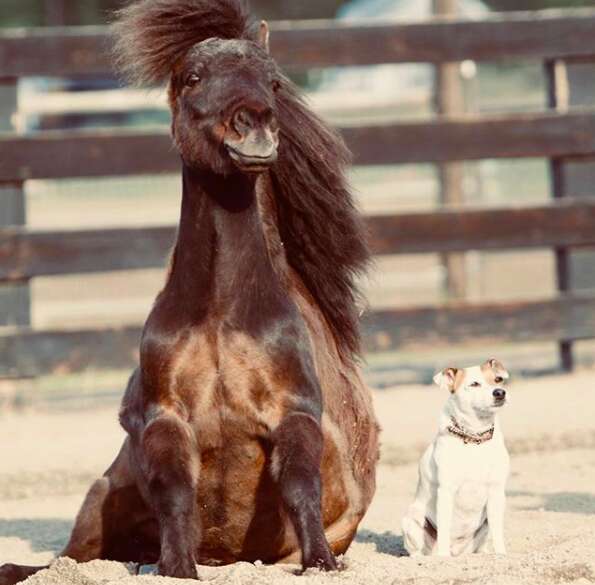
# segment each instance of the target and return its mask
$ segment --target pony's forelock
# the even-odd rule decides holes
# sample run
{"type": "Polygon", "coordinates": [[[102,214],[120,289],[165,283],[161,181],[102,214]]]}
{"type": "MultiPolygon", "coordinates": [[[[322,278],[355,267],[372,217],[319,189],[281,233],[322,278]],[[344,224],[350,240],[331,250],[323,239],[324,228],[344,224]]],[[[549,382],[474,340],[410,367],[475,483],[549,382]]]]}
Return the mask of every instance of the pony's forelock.
{"type": "Polygon", "coordinates": [[[115,37],[114,54],[116,65],[121,74],[131,83],[142,86],[161,84],[168,80],[175,64],[183,58],[192,46],[210,37],[217,37],[226,39],[237,38],[254,38],[255,32],[250,20],[247,6],[243,0],[139,0],[116,12],[112,27],[112,31],[115,37]]]}

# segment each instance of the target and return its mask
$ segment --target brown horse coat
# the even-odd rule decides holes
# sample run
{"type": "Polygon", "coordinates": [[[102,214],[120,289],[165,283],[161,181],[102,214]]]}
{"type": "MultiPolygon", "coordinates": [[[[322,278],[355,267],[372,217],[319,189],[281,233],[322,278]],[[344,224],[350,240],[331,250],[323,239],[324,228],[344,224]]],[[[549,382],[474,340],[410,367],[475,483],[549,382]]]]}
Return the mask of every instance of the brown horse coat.
{"type": "MultiPolygon", "coordinates": [[[[121,12],[118,26],[121,58],[139,79],[154,82],[169,78],[173,139],[182,157],[183,191],[179,231],[166,284],[156,300],[143,332],[139,367],[132,375],[122,403],[120,422],[129,435],[114,463],[89,491],[63,555],[82,561],[100,558],[146,563],[158,561],[160,573],[171,576],[196,577],[195,563],[228,563],[240,560],[274,562],[300,559],[304,567],[336,568],[334,555],[346,551],[374,494],[378,441],[370,393],[362,381],[357,366],[358,341],[355,276],[364,269],[368,256],[364,232],[342,172],[349,155],[340,139],[304,106],[291,83],[283,77],[267,52],[267,26],[253,27],[238,0],[144,0],[121,12]]],[[[5,564],[0,570],[0,585],[12,584],[38,569],[5,564]]]]}

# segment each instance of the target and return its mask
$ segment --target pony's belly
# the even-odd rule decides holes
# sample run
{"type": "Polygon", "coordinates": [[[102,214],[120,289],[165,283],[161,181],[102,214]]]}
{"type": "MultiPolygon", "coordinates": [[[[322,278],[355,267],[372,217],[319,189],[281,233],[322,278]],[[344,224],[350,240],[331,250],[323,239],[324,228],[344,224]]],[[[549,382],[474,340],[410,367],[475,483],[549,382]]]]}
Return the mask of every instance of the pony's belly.
{"type": "MultiPolygon", "coordinates": [[[[269,470],[271,450],[266,442],[247,438],[234,442],[232,437],[227,435],[225,448],[209,449],[201,453],[201,468],[198,485],[197,503],[201,524],[201,541],[198,553],[198,562],[206,564],[224,564],[243,560],[253,562],[257,560],[271,563],[287,557],[299,549],[297,538],[283,507],[277,487],[269,470]]],[[[330,437],[326,435],[322,466],[323,500],[322,504],[323,522],[325,528],[333,524],[351,507],[356,507],[357,499],[345,489],[342,477],[351,473],[351,469],[343,469],[336,446],[330,437]]]]}
{"type": "MultiPolygon", "coordinates": [[[[200,563],[231,563],[239,560],[273,562],[289,556],[299,548],[293,528],[284,511],[277,488],[269,470],[273,446],[269,438],[271,433],[289,412],[292,388],[276,383],[275,366],[254,340],[239,333],[222,336],[217,345],[217,350],[212,346],[207,350],[207,338],[186,350],[198,359],[186,360],[187,369],[178,375],[175,393],[187,406],[199,449],[201,462],[198,482],[197,507],[201,523],[201,541],[197,557],[200,563]],[[218,360],[209,360],[215,353],[218,360]],[[199,370],[197,362],[203,362],[199,370]]],[[[362,460],[363,452],[353,451],[347,433],[354,430],[354,421],[342,415],[335,404],[333,417],[325,413],[322,422],[324,449],[321,464],[323,525],[328,528],[341,517],[353,517],[354,527],[367,506],[367,499],[362,494],[361,480],[354,477],[356,467],[365,468],[368,462],[362,460]]],[[[346,401],[338,401],[339,409],[346,401]]]]}
{"type": "Polygon", "coordinates": [[[201,453],[201,468],[198,485],[197,504],[201,522],[201,542],[198,556],[201,563],[228,563],[240,560],[261,560],[271,562],[281,557],[288,526],[281,509],[281,505],[276,488],[268,471],[268,455],[258,440],[234,441],[227,437],[228,443],[224,448],[208,450],[201,453]]]}

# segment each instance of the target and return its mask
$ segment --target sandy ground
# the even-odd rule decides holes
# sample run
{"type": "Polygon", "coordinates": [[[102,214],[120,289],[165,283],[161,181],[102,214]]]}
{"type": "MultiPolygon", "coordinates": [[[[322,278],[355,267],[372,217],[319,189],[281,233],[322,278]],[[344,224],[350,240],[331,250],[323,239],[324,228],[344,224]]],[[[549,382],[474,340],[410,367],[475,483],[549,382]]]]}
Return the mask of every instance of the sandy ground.
{"type": "MultiPolygon", "coordinates": [[[[383,583],[481,585],[536,585],[566,583],[582,584],[595,583],[595,372],[584,372],[571,377],[559,376],[517,382],[512,391],[512,401],[502,416],[506,439],[513,454],[506,523],[508,556],[475,555],[449,560],[435,558],[411,559],[403,555],[400,520],[413,495],[416,479],[416,460],[422,447],[431,439],[444,395],[431,387],[405,387],[376,393],[377,412],[384,428],[382,461],[379,467],[377,495],[350,550],[343,560],[344,570],[335,574],[308,573],[297,577],[295,567],[272,567],[242,563],[220,568],[199,567],[200,576],[214,585],[231,583],[235,585],[284,583],[328,585],[346,583],[373,585],[383,583]]],[[[113,408],[92,411],[60,412],[34,412],[0,416],[0,562],[48,563],[65,543],[76,512],[88,485],[110,462],[123,438],[113,408]]],[[[136,585],[180,582],[149,575],[131,576],[134,567],[101,561],[78,565],[67,559],[60,559],[48,570],[29,578],[30,585],[136,585]]]]}

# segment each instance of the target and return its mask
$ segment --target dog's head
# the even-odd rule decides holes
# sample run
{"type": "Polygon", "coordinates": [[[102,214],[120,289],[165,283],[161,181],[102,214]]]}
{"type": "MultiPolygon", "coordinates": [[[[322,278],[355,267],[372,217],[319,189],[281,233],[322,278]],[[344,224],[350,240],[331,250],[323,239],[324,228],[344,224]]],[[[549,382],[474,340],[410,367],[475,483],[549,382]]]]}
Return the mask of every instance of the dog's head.
{"type": "Polygon", "coordinates": [[[461,410],[466,412],[473,411],[480,416],[485,416],[495,412],[506,403],[506,387],[509,377],[509,373],[497,359],[489,359],[483,365],[464,368],[449,367],[435,375],[434,382],[451,393],[453,400],[461,410]]]}

